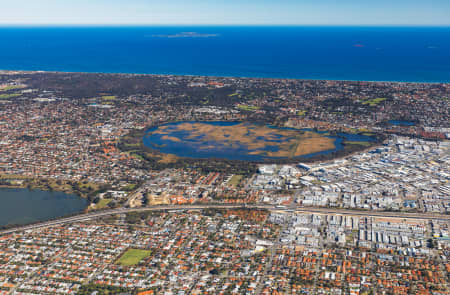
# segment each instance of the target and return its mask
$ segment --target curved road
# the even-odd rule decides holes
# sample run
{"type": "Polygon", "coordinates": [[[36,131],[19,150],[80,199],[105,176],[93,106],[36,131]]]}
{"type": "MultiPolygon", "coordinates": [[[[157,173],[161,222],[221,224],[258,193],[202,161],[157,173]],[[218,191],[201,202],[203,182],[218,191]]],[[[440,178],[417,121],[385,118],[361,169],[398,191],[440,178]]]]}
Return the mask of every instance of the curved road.
{"type": "Polygon", "coordinates": [[[105,216],[116,214],[120,214],[133,212],[156,211],[187,210],[218,209],[262,209],[274,211],[282,211],[302,213],[335,214],[355,216],[372,217],[400,218],[407,219],[418,219],[433,220],[450,221],[450,215],[437,214],[419,213],[389,212],[365,211],[341,209],[288,206],[258,205],[208,204],[202,205],[177,205],[153,206],[137,208],[121,208],[83,214],[40,223],[23,226],[0,231],[0,235],[39,228],[50,227],[70,223],[90,220],[105,216]]]}

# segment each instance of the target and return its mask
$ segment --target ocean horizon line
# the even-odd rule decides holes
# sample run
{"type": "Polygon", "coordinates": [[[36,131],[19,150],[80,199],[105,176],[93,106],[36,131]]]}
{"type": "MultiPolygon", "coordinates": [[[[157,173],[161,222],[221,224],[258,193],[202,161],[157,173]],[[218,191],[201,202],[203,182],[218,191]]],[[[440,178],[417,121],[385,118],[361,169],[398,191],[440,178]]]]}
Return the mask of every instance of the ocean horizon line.
{"type": "Polygon", "coordinates": [[[72,28],[129,28],[152,28],[165,27],[169,28],[178,27],[199,27],[203,28],[212,27],[210,28],[219,27],[242,27],[259,28],[282,27],[289,28],[287,27],[299,28],[304,27],[309,28],[313,27],[336,28],[343,28],[347,27],[352,28],[450,28],[450,24],[374,24],[4,24],[0,23],[0,28],[72,28]]]}

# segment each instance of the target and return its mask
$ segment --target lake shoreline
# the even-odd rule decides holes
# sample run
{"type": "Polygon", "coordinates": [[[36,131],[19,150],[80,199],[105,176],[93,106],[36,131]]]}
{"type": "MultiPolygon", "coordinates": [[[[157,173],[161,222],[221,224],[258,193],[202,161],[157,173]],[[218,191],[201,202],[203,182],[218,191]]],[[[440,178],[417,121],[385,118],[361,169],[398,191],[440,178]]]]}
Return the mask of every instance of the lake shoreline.
{"type": "Polygon", "coordinates": [[[64,180],[58,180],[50,178],[45,178],[29,176],[25,176],[10,174],[4,174],[0,173],[0,188],[15,188],[20,189],[41,190],[45,191],[72,194],[84,199],[91,203],[93,198],[99,191],[101,192],[106,189],[107,185],[98,185],[87,183],[86,184],[78,181],[64,180]],[[83,190],[80,189],[80,184],[84,184],[87,189],[83,190]],[[78,189],[73,188],[75,183],[78,187],[78,189]]]}

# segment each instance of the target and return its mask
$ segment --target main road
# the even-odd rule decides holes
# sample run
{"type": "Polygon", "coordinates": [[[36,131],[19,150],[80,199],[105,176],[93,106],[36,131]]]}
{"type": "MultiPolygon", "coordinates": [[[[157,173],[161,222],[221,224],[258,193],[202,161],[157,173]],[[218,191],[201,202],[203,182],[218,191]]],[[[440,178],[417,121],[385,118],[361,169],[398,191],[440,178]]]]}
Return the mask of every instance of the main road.
{"type": "Polygon", "coordinates": [[[54,226],[71,223],[91,220],[105,216],[117,214],[121,214],[133,212],[158,211],[176,211],[191,210],[214,209],[244,209],[265,210],[304,213],[331,214],[335,214],[351,216],[370,217],[401,218],[399,219],[412,219],[433,220],[450,221],[450,215],[423,213],[389,212],[375,211],[350,210],[346,209],[321,208],[313,207],[285,206],[264,205],[250,204],[245,205],[241,204],[202,204],[200,205],[163,205],[134,208],[123,208],[100,211],[92,212],[64,218],[23,226],[13,228],[0,231],[0,235],[8,234],[21,231],[54,226]]]}

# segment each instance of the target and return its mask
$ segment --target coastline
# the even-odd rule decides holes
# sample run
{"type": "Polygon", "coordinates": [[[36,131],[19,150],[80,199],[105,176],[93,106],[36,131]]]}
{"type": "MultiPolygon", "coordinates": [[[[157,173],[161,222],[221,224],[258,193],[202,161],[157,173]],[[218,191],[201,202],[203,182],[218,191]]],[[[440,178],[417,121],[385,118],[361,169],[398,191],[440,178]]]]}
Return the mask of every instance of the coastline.
{"type": "Polygon", "coordinates": [[[160,77],[191,77],[219,79],[223,78],[230,79],[244,79],[277,80],[300,81],[318,81],[325,82],[329,81],[334,82],[346,82],[353,83],[357,82],[370,83],[379,83],[402,84],[450,84],[450,79],[443,81],[424,81],[390,80],[361,80],[330,78],[324,79],[320,78],[296,77],[280,77],[258,76],[246,76],[224,75],[201,75],[182,73],[158,73],[142,72],[144,73],[136,72],[120,72],[98,71],[82,71],[60,70],[22,70],[18,69],[14,70],[8,69],[0,69],[0,74],[7,74],[7,75],[15,73],[30,74],[48,73],[57,74],[96,74],[119,75],[147,76],[160,77]]]}

